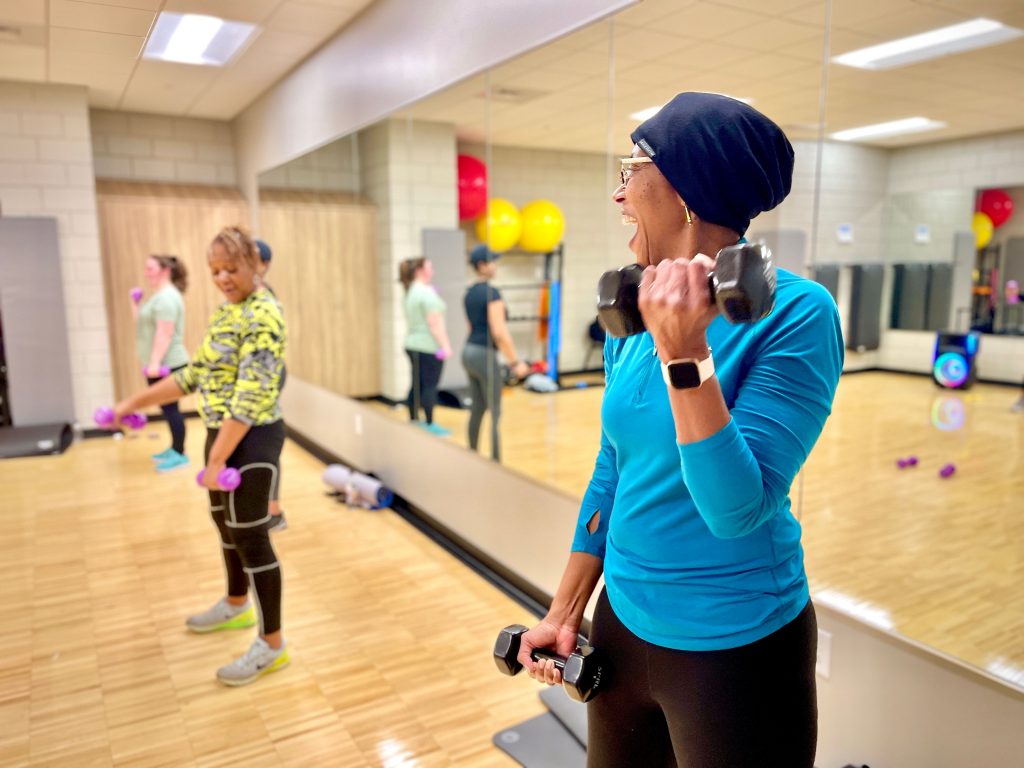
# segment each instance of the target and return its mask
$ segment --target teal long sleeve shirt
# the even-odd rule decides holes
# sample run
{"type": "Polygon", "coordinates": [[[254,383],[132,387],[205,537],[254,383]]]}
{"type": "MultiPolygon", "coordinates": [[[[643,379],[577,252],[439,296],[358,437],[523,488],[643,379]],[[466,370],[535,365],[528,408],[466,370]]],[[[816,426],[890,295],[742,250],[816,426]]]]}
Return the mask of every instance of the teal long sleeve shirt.
{"type": "Polygon", "coordinates": [[[662,647],[699,651],[740,647],[765,637],[795,618],[810,599],[800,542],[801,528],[791,511],[789,488],[820,434],[831,407],[843,363],[843,344],[836,303],[822,286],[779,269],[775,309],[766,319],[751,325],[731,325],[720,316],[710,324],[707,336],[714,355],[717,378],[731,416],[727,426],[704,440],[684,445],[676,443],[674,420],[653,341],[648,333],[605,342],[606,389],[603,400],[601,446],[592,478],[584,496],[572,548],[601,558],[608,597],[618,617],[636,636],[662,647]],[[592,534],[587,527],[597,512],[599,525],[592,534]]]}

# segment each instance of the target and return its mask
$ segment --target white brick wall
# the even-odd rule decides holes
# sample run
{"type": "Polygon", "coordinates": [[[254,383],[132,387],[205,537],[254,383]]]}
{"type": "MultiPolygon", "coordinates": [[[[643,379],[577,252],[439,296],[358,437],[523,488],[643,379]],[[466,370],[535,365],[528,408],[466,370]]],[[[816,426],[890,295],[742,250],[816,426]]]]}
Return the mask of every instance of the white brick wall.
{"type": "Polygon", "coordinates": [[[325,191],[358,192],[360,188],[360,160],[358,154],[358,141],[355,135],[342,138],[292,161],[259,175],[260,187],[284,189],[301,189],[325,191]]]}
{"type": "Polygon", "coordinates": [[[89,114],[96,178],[109,179],[185,183],[233,186],[237,184],[234,143],[231,125],[225,122],[190,118],[181,118],[93,109],[89,114]]]}
{"type": "MultiPolygon", "coordinates": [[[[426,228],[453,228],[457,226],[456,143],[453,125],[401,120],[390,120],[373,126],[357,135],[361,192],[378,205],[378,297],[380,332],[381,389],[384,396],[397,400],[404,399],[408,392],[410,374],[403,347],[405,323],[402,311],[402,289],[397,280],[399,262],[421,254],[421,231],[426,228]]],[[[447,311],[460,311],[450,306],[447,311]]]]}
{"type": "Polygon", "coordinates": [[[51,216],[57,218],[76,416],[83,426],[91,426],[91,413],[98,406],[112,403],[113,394],[103,280],[98,233],[92,153],[90,142],[86,88],[0,82],[0,203],[6,216],[51,216]]]}

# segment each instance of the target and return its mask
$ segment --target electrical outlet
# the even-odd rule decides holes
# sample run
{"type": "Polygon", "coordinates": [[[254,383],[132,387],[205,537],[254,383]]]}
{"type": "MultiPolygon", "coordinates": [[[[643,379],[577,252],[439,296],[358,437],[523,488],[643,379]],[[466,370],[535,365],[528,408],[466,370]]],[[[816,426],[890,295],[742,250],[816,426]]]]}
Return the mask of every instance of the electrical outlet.
{"type": "Polygon", "coordinates": [[[817,675],[825,679],[829,679],[830,675],[832,644],[832,634],[822,629],[818,629],[818,640],[816,670],[817,675]]]}
{"type": "Polygon", "coordinates": [[[362,415],[358,413],[354,415],[354,430],[356,435],[363,435],[363,426],[362,415]]]}

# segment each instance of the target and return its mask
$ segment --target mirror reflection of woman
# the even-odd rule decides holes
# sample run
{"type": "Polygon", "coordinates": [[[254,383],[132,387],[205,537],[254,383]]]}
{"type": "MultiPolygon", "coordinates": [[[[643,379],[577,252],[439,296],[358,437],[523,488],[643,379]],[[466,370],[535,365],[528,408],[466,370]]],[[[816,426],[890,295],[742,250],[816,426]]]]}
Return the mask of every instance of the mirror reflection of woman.
{"type": "Polygon", "coordinates": [[[499,426],[503,380],[501,368],[496,352],[501,352],[515,376],[521,380],[529,374],[529,364],[519,359],[507,323],[507,309],[499,290],[489,283],[496,275],[498,254],[488,249],[486,245],[479,245],[471,252],[470,263],[476,273],[477,281],[467,291],[464,298],[464,306],[469,326],[469,335],[462,354],[462,362],[469,378],[471,405],[468,432],[469,447],[478,450],[479,435],[484,414],[490,411],[491,443],[491,456],[496,461],[501,461],[499,426]]]}
{"type": "Polygon", "coordinates": [[[189,617],[185,623],[190,632],[201,633],[246,628],[258,623],[258,635],[244,655],[217,670],[217,679],[228,686],[244,685],[288,665],[291,658],[281,629],[282,573],[270,539],[271,518],[268,512],[269,495],[276,480],[285,433],[278,402],[284,361],[286,334],[281,308],[271,294],[261,287],[258,248],[244,229],[227,226],[213,240],[208,249],[208,262],[213,282],[226,299],[212,314],[203,342],[188,365],[114,407],[117,420],[143,407],[173,402],[190,393],[198,393],[200,414],[207,428],[202,485],[208,490],[211,515],[220,535],[219,548],[225,564],[226,594],[207,610],[189,617]],[[228,467],[239,470],[242,483],[232,491],[219,488],[219,474],[228,467]]]}
{"type": "MultiPolygon", "coordinates": [[[[185,327],[185,307],[182,295],[187,287],[187,270],[178,258],[172,255],[152,255],[146,259],[143,274],[150,288],[150,295],[140,304],[132,303],[132,311],[136,324],[136,352],[148,385],[162,379],[162,369],[174,373],[188,364],[188,353],[183,342],[185,327]]],[[[176,401],[163,404],[161,408],[171,435],[171,446],[153,456],[158,472],[167,472],[186,465],[190,462],[185,454],[186,425],[176,401]]]]}
{"type": "Polygon", "coordinates": [[[433,266],[429,259],[419,257],[405,260],[400,264],[399,277],[405,291],[403,305],[407,326],[404,347],[411,363],[411,384],[407,401],[411,421],[418,423],[434,434],[447,435],[450,431],[433,423],[434,409],[438,401],[438,388],[445,360],[451,357],[452,351],[445,324],[446,305],[432,284],[433,266]],[[424,422],[418,421],[421,408],[424,416],[424,422]]]}

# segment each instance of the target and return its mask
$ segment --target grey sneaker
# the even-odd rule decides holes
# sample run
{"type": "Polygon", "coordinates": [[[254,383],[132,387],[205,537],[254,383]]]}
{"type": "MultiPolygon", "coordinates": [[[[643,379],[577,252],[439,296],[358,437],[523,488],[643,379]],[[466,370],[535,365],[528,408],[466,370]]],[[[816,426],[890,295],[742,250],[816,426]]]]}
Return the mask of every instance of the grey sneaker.
{"type": "Polygon", "coordinates": [[[221,683],[231,686],[239,686],[249,684],[262,676],[286,667],[290,662],[290,656],[286,644],[279,649],[272,649],[262,638],[257,637],[244,655],[217,670],[217,678],[221,683]]]}
{"type": "Polygon", "coordinates": [[[268,528],[269,531],[282,531],[287,529],[288,525],[282,510],[278,515],[270,515],[271,519],[268,528]]]}
{"type": "Polygon", "coordinates": [[[1020,412],[1024,411],[1024,397],[1013,404],[1010,408],[1011,412],[1020,412]]]}
{"type": "Polygon", "coordinates": [[[200,633],[206,633],[228,629],[238,629],[252,627],[256,622],[256,616],[251,602],[247,600],[242,606],[231,605],[225,598],[221,598],[217,603],[205,612],[188,617],[186,624],[187,628],[193,632],[200,633]]]}

